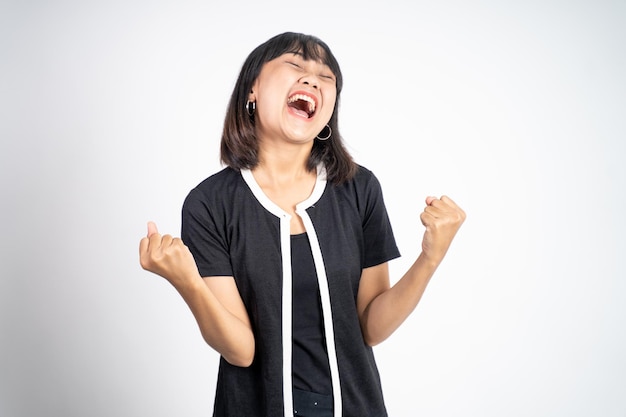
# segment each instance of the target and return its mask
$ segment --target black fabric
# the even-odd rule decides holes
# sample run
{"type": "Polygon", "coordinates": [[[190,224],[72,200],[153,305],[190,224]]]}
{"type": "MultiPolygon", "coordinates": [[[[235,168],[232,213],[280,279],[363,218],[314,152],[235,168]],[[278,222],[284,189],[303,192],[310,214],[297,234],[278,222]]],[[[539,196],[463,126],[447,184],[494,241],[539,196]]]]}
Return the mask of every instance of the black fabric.
{"type": "MultiPolygon", "coordinates": [[[[233,276],[250,317],[256,341],[255,359],[249,368],[234,367],[221,358],[215,400],[214,417],[246,416],[273,417],[283,415],[281,325],[281,303],[282,281],[279,219],[267,211],[255,198],[239,172],[226,168],[202,182],[188,194],[182,209],[182,238],[191,250],[202,276],[233,276]]],[[[328,184],[320,199],[307,210],[318,236],[327,274],[335,329],[335,335],[344,417],[384,417],[386,413],[379,376],[372,349],[363,342],[356,306],[356,298],[362,269],[388,261],[399,256],[385,207],[379,182],[369,170],[360,166],[357,175],[350,181],[338,186],[328,184]]]]}
{"type": "Polygon", "coordinates": [[[293,393],[294,413],[294,417],[333,417],[333,400],[332,395],[322,395],[305,391],[294,389],[293,393]]]}
{"type": "Polygon", "coordinates": [[[293,331],[292,335],[293,341],[292,363],[293,383],[294,389],[328,395],[332,395],[332,384],[324,334],[319,287],[313,259],[307,234],[291,235],[292,270],[293,282],[293,331]]]}

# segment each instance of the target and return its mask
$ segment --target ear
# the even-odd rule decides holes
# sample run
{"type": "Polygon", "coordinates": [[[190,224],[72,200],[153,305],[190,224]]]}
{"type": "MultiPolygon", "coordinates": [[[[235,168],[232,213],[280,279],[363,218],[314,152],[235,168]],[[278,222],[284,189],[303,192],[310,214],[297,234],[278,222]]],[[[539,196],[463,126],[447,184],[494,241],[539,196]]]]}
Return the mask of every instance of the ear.
{"type": "Polygon", "coordinates": [[[256,97],[254,91],[255,90],[251,90],[248,96],[248,101],[253,102],[255,102],[256,101],[256,97]]]}

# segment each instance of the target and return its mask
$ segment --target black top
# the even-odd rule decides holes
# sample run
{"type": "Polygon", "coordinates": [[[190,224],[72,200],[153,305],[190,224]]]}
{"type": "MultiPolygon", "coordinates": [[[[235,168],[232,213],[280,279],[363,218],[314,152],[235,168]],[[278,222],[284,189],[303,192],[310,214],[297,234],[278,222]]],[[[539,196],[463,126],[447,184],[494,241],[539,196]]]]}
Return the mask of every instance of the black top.
{"type": "Polygon", "coordinates": [[[293,375],[293,387],[302,390],[327,395],[332,395],[331,378],[323,328],[323,320],[320,301],[320,292],[309,242],[306,233],[291,236],[292,269],[293,279],[293,335],[292,371],[293,375]]]}
{"type": "MultiPolygon", "coordinates": [[[[255,338],[255,357],[251,367],[234,367],[221,358],[215,398],[214,417],[275,417],[284,415],[283,393],[282,296],[283,278],[282,257],[291,255],[281,253],[281,219],[267,209],[257,198],[240,172],[225,168],[202,182],[188,194],[182,209],[182,238],[193,254],[201,276],[233,276],[250,318],[255,338]]],[[[399,256],[386,210],[379,182],[369,170],[361,166],[353,179],[340,185],[326,184],[320,197],[306,209],[318,240],[328,284],[334,331],[335,354],[337,359],[343,417],[387,417],[379,376],[372,349],[364,343],[356,307],[356,300],[362,269],[383,263],[399,256]]]]}

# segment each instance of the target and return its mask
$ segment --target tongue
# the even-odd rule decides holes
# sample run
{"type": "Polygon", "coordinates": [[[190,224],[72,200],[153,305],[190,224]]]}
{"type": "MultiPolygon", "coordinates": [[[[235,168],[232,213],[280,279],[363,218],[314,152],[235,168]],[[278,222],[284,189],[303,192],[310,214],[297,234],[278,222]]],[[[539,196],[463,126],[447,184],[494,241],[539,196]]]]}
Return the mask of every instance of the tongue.
{"type": "Polygon", "coordinates": [[[289,105],[293,112],[300,116],[305,118],[309,118],[309,114],[305,111],[300,109],[298,106],[294,105],[289,105]]]}

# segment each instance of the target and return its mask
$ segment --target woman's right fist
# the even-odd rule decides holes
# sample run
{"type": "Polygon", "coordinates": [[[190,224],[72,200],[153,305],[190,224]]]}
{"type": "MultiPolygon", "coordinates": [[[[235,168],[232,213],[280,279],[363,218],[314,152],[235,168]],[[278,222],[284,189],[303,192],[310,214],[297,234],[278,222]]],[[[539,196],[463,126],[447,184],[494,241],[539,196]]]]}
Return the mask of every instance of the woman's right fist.
{"type": "Polygon", "coordinates": [[[147,236],[141,239],[139,248],[140,264],[142,268],[161,276],[166,279],[173,285],[177,287],[184,284],[198,274],[198,270],[192,255],[188,248],[180,238],[175,238],[170,235],[159,235],[156,224],[152,222],[148,222],[148,229],[147,236]]]}

